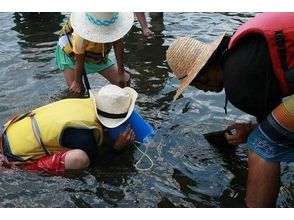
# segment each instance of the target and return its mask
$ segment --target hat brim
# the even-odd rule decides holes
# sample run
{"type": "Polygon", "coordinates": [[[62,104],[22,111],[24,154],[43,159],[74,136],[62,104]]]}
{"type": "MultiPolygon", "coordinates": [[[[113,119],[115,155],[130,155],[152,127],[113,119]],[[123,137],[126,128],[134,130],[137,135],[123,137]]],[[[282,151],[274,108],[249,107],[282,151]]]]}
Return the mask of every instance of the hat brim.
{"type": "Polygon", "coordinates": [[[225,35],[225,33],[224,33],[216,39],[213,43],[209,44],[208,44],[207,48],[205,48],[200,59],[198,60],[201,60],[201,63],[196,65],[195,63],[194,67],[191,70],[187,75],[186,77],[180,80],[180,85],[174,97],[174,102],[180,96],[194,79],[198,74],[202,68],[203,68],[220,44],[225,35]]]}
{"type": "Polygon", "coordinates": [[[120,12],[116,21],[112,24],[108,26],[97,26],[89,22],[86,16],[86,12],[72,12],[70,18],[72,26],[75,32],[83,38],[90,41],[98,43],[106,43],[113,42],[121,38],[128,33],[132,26],[134,21],[134,17],[133,13],[129,12],[120,12]]]}
{"type": "MultiPolygon", "coordinates": [[[[136,98],[137,100],[137,92],[133,89],[129,87],[122,88],[130,95],[131,101],[129,109],[125,118],[117,119],[112,119],[104,117],[98,114],[95,110],[97,119],[106,127],[109,128],[113,128],[117,127],[125,122],[131,115],[134,109],[136,98]]],[[[92,96],[95,104],[95,108],[96,108],[96,104],[94,95],[90,92],[90,96],[92,96]]]]}

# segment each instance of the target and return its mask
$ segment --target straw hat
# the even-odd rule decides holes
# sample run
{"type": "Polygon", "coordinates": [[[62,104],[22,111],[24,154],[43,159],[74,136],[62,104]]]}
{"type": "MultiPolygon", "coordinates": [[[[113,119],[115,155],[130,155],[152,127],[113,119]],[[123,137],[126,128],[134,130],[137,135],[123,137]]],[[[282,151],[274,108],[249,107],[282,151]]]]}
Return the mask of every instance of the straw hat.
{"type": "Polygon", "coordinates": [[[123,37],[131,28],[133,24],[134,20],[134,16],[132,12],[72,12],[70,18],[72,26],[75,32],[83,38],[90,41],[98,43],[104,43],[113,42],[123,37]]]}
{"type": "Polygon", "coordinates": [[[174,97],[175,101],[183,92],[193,80],[204,66],[217,48],[221,42],[225,34],[225,33],[220,36],[211,44],[207,44],[192,38],[186,37],[179,38],[172,43],[169,47],[166,53],[167,62],[174,73],[177,79],[180,80],[180,85],[174,97]]]}
{"type": "Polygon", "coordinates": [[[137,92],[133,89],[129,87],[121,88],[115,85],[108,85],[101,88],[98,93],[94,95],[90,92],[91,96],[95,98],[96,109],[97,109],[96,115],[99,121],[105,126],[109,128],[114,128],[124,123],[130,116],[132,114],[137,96],[137,92]]]}

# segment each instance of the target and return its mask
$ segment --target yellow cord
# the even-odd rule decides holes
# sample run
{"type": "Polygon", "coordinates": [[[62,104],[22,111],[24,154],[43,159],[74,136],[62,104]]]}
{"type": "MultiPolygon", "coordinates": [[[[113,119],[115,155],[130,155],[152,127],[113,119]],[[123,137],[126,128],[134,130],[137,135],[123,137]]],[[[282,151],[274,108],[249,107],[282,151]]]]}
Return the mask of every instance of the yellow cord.
{"type": "MultiPolygon", "coordinates": [[[[144,152],[135,144],[134,145],[138,151],[139,151],[143,154],[142,155],[139,160],[135,163],[135,169],[139,171],[143,172],[151,170],[151,168],[152,168],[154,164],[152,159],[151,159],[147,153],[148,149],[147,145],[146,148],[145,152],[144,152]],[[147,156],[148,161],[149,160],[151,164],[148,168],[139,168],[138,166],[140,162],[141,164],[141,162],[145,155],[146,158],[147,156]]],[[[141,142],[135,141],[135,143],[140,144],[142,144],[141,142]]]]}

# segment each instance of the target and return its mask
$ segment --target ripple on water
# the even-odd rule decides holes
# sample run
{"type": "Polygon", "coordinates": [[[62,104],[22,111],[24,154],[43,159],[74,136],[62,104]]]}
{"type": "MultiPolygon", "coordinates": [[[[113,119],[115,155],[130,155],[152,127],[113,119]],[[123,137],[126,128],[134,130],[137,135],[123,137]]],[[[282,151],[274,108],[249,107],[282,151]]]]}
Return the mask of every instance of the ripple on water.
{"type": "MultiPolygon", "coordinates": [[[[104,166],[98,164],[84,171],[68,174],[64,177],[52,176],[18,170],[1,170],[0,187],[1,207],[243,207],[247,175],[247,149],[241,146],[231,150],[216,148],[208,144],[202,134],[211,131],[221,130],[236,120],[247,121],[252,120],[249,116],[235,109],[232,105],[228,104],[228,115],[223,114],[224,93],[205,93],[189,86],[181,98],[173,102],[173,97],[178,87],[178,81],[174,78],[166,60],[166,50],[175,39],[182,36],[190,36],[206,42],[211,42],[224,31],[230,34],[255,13],[164,13],[163,21],[147,18],[150,27],[155,33],[155,38],[147,39],[142,36],[138,21],[125,38],[125,65],[132,77],[131,85],[139,93],[136,109],[156,130],[155,136],[148,145],[148,153],[154,163],[152,170],[145,172],[136,171],[133,164],[141,157],[137,150],[128,148],[122,157],[104,166]]],[[[67,88],[62,74],[55,65],[54,60],[55,45],[58,39],[58,31],[68,18],[70,13],[48,13],[41,15],[34,13],[0,13],[1,26],[0,31],[0,121],[4,123],[14,114],[22,113],[48,103],[68,97],[67,88]]],[[[282,187],[277,206],[284,207],[293,207],[293,188],[292,179],[294,171],[292,166],[285,166],[282,171],[282,187]]],[[[108,82],[98,74],[90,74],[89,78],[92,88],[96,91],[108,82]]],[[[146,160],[141,166],[148,165],[146,160]]],[[[111,57],[115,58],[112,50],[111,57]]]]}

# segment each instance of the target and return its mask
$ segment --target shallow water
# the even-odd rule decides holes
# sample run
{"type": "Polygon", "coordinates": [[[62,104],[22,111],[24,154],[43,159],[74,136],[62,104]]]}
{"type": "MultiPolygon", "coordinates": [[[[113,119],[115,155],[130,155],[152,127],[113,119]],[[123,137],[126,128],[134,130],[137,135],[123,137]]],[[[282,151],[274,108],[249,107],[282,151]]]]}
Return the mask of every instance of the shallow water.
{"type": "MultiPolygon", "coordinates": [[[[70,173],[63,177],[44,175],[18,170],[1,170],[0,181],[0,207],[244,207],[247,170],[246,148],[242,145],[234,150],[214,148],[203,137],[203,133],[222,129],[234,121],[250,121],[251,117],[228,105],[228,115],[224,115],[224,93],[207,93],[191,88],[187,89],[183,97],[176,101],[172,102],[178,83],[173,77],[165,59],[166,49],[175,38],[188,35],[209,43],[224,31],[231,34],[243,23],[255,14],[253,13],[164,13],[164,19],[148,20],[156,36],[152,39],[146,39],[141,33],[137,21],[125,39],[125,67],[132,74],[132,87],[138,91],[139,95],[136,108],[156,130],[154,138],[143,147],[148,147],[148,153],[154,161],[154,167],[148,172],[139,172],[134,169],[134,164],[141,156],[137,150],[129,148],[118,161],[108,166],[98,166],[76,173],[70,173]]],[[[0,123],[2,124],[15,114],[22,113],[40,106],[67,97],[66,85],[62,74],[54,64],[54,51],[58,36],[58,31],[68,18],[69,13],[44,13],[40,14],[22,13],[0,13],[1,24],[0,29],[0,123]]],[[[294,169],[292,164],[282,166],[282,186],[278,201],[278,207],[294,207],[293,180],[294,169]]],[[[89,77],[92,88],[98,89],[107,82],[95,73],[89,77]]],[[[148,167],[148,161],[144,160],[141,166],[148,167]]]]}

